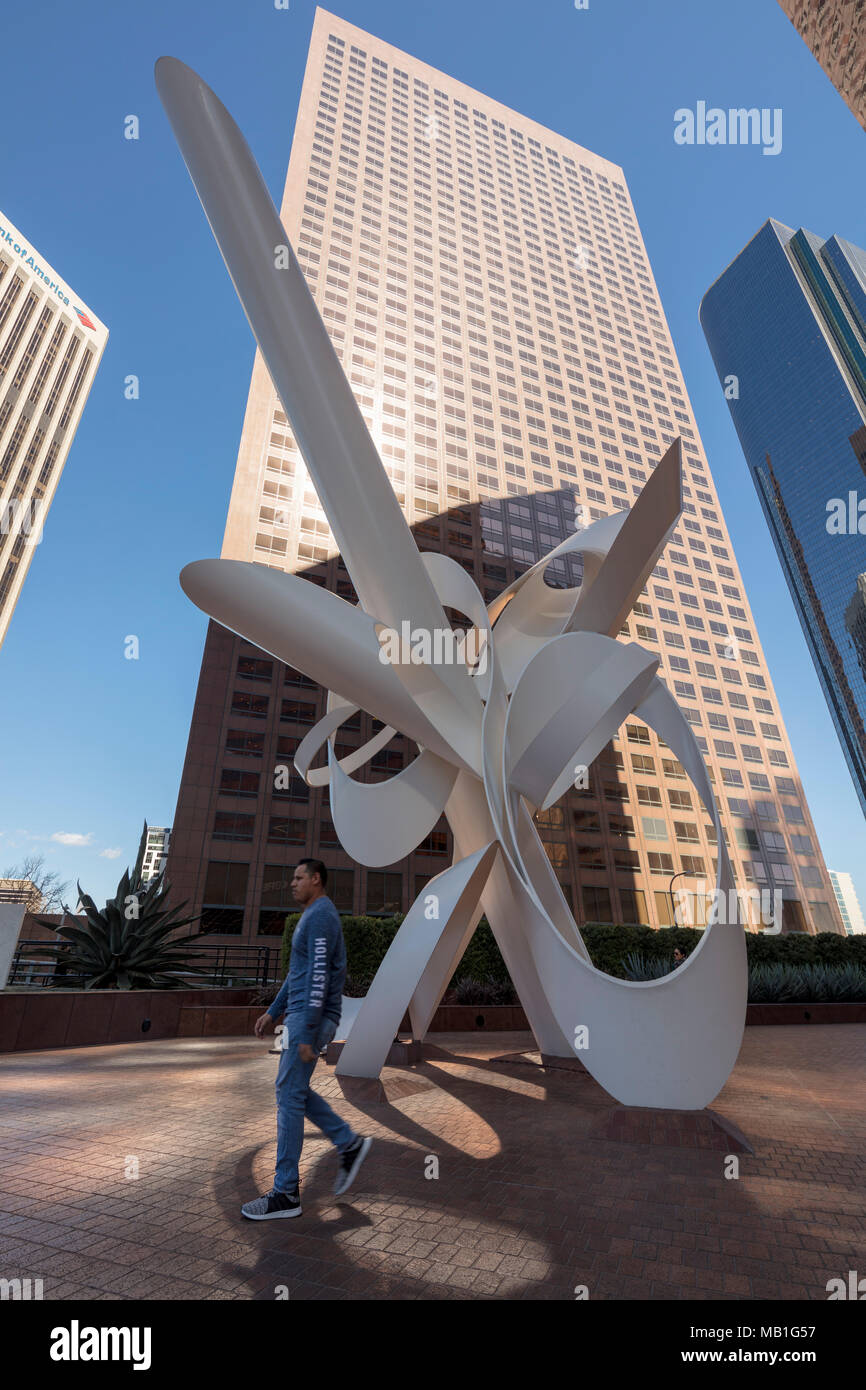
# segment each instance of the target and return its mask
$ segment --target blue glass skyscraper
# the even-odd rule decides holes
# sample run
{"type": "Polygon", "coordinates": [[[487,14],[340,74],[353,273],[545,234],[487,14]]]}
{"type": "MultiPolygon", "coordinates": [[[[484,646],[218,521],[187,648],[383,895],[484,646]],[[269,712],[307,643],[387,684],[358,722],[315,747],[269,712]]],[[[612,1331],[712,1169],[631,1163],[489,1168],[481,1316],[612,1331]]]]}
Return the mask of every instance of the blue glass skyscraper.
{"type": "Polygon", "coordinates": [[[699,316],[863,809],[866,814],[866,421],[866,252],[835,236],[827,240],[770,219],[705,294],[699,316]]]}

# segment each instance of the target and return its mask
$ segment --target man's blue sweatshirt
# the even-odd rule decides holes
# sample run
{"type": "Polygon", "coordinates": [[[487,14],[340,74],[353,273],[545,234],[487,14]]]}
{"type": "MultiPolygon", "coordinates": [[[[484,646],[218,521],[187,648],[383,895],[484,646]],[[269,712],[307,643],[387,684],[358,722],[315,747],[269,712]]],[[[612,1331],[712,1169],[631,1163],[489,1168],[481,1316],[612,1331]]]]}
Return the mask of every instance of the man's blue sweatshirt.
{"type": "Polygon", "coordinates": [[[346,973],[346,955],[340,917],[331,900],[324,895],[312,902],[303,912],[292,937],[289,973],[268,1013],[276,1020],[284,1015],[303,1016],[302,1030],[296,1039],[298,1043],[314,1044],[323,1019],[332,1019],[338,1024],[342,1009],[342,991],[346,973]]]}

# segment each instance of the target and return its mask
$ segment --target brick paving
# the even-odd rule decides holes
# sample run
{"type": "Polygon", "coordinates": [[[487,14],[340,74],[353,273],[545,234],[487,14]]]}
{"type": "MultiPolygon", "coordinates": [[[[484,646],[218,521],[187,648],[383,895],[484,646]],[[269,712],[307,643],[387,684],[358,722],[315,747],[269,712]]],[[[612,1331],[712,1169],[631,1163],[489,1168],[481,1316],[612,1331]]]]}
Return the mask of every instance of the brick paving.
{"type": "Polygon", "coordinates": [[[302,1160],[302,1218],[254,1225],[239,1217],[240,1203],[270,1186],[275,1150],[273,1082],[277,1059],[256,1039],[187,1039],[0,1056],[0,1277],[43,1277],[45,1299],[567,1299],[585,1285],[591,1299],[827,1300],[826,1281],[866,1267],[863,1218],[866,1207],[866,1025],[749,1028],[737,1067],[713,1108],[745,1132],[756,1152],[738,1155],[739,1179],[725,1178],[725,1153],[622,1142],[596,1136],[615,1105],[588,1075],[513,1057],[534,1046],[529,1034],[438,1035],[412,1085],[389,1087],[390,1104],[344,1096],[332,1069],[319,1064],[315,1085],[375,1145],[353,1190],[337,1203],[330,1193],[336,1164],[327,1141],[310,1129],[302,1160]]]}

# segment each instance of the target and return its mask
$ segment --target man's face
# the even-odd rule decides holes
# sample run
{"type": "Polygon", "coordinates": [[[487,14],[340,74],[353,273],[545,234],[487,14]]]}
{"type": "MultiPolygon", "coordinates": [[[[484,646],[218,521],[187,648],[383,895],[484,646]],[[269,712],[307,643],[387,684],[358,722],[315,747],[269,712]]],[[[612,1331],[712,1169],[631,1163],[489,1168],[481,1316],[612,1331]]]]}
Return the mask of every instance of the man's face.
{"type": "Polygon", "coordinates": [[[318,877],[311,876],[306,865],[300,865],[295,869],[292,881],[292,890],[295,901],[301,904],[305,904],[310,900],[318,886],[318,877]]]}

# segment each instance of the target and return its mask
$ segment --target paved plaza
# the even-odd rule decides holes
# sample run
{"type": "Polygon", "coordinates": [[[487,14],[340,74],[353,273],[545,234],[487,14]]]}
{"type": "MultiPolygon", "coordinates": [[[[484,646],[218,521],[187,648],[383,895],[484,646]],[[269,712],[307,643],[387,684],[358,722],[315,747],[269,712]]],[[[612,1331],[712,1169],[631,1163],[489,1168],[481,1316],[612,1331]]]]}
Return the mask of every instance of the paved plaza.
{"type": "Polygon", "coordinates": [[[240,1218],[240,1204],[270,1186],[275,1152],[274,1078],[277,1059],[256,1039],[190,1039],[2,1055],[0,1064],[0,1275],[43,1279],[45,1299],[566,1299],[584,1286],[590,1299],[827,1299],[826,1281],[866,1267],[866,1084],[866,1025],[749,1027],[737,1066],[712,1108],[746,1134],[756,1153],[739,1155],[739,1178],[727,1178],[725,1152],[614,1141],[602,1133],[615,1104],[585,1072],[540,1066],[529,1034],[436,1035],[418,1068],[389,1072],[385,1102],[357,1087],[348,1100],[331,1068],[318,1065],[314,1084],[375,1145],[354,1187],[339,1202],[332,1197],[335,1156],[317,1131],[309,1131],[302,1162],[302,1218],[254,1224],[240,1218]]]}

